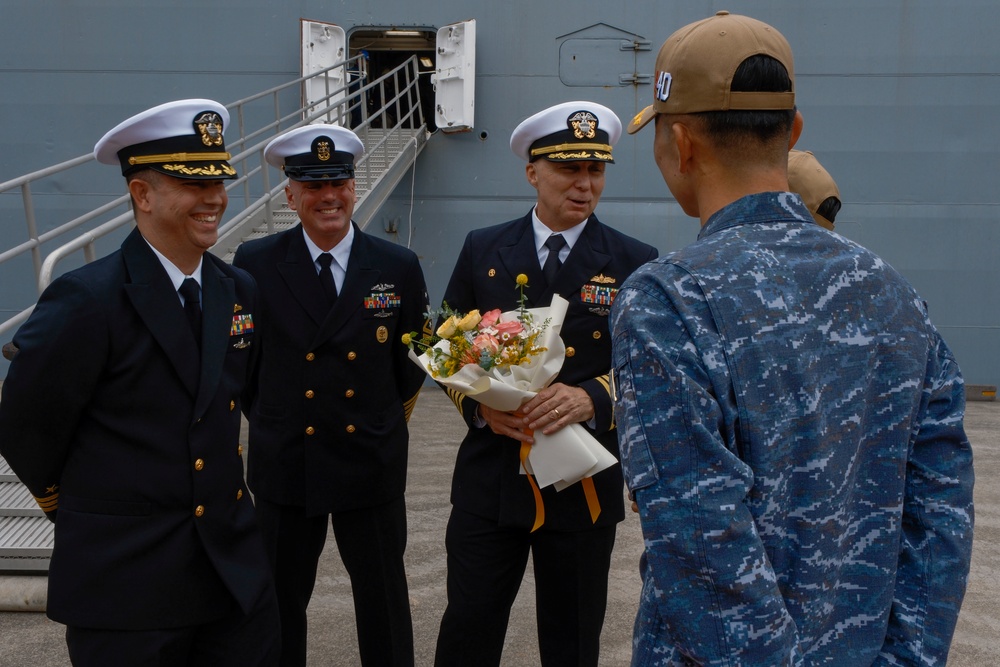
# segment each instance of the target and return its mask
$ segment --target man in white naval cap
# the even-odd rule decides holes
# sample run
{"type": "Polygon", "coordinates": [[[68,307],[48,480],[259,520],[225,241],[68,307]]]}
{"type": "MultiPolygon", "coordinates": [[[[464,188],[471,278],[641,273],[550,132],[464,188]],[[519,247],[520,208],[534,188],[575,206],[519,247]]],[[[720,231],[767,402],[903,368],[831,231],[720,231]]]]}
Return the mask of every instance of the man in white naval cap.
{"type": "Polygon", "coordinates": [[[56,279],[43,293],[35,309],[13,340],[20,350],[11,364],[0,403],[0,445],[4,456],[55,525],[55,542],[49,574],[47,616],[68,626],[66,637],[73,665],[275,665],[278,656],[277,606],[271,577],[252,502],[244,482],[240,428],[240,402],[255,344],[256,293],[252,279],[206,252],[214,243],[227,200],[224,179],[236,177],[222,138],[229,113],[212,100],[194,99],[167,103],[129,118],[107,133],[94,148],[99,162],[120,166],[133,202],[136,226],[116,252],[56,279]]]}
{"type": "Polygon", "coordinates": [[[342,559],[351,578],[362,665],[412,665],[414,659],[411,617],[403,557],[406,543],[405,488],[408,444],[407,423],[424,377],[400,341],[402,333],[423,329],[428,305],[424,278],[416,255],[405,247],[361,231],[352,221],[355,199],[354,161],[363,154],[363,144],[351,130],[331,125],[306,125],[278,136],[265,147],[265,160],[289,177],[284,194],[302,223],[282,233],[241,245],[233,262],[256,278],[266,325],[260,332],[263,344],[258,376],[246,393],[250,431],[249,482],[254,491],[269,554],[274,567],[282,624],[282,666],[306,665],[306,610],[330,524],[342,559]]]}
{"type": "Polygon", "coordinates": [[[617,458],[618,448],[608,379],[611,366],[608,314],[619,284],[640,265],[658,256],[656,250],[601,223],[594,214],[605,185],[605,171],[622,128],[619,119],[609,108],[591,102],[575,101],[552,106],[521,122],[510,137],[511,150],[524,162],[527,181],[537,192],[536,204],[524,216],[506,223],[469,232],[443,298],[449,307],[460,312],[516,309],[518,305],[517,275],[527,275],[526,307],[545,307],[556,293],[570,301],[561,334],[566,347],[566,359],[555,381],[515,413],[499,412],[451,390],[449,394],[470,428],[459,448],[451,491],[453,507],[447,530],[448,602],[437,643],[436,665],[499,665],[510,611],[522,579],[529,553],[533,556],[540,652],[542,665],[597,665],[607,597],[608,576],[617,523],[623,520],[623,479],[618,465],[557,493],[550,485],[536,499],[528,476],[519,473],[521,444],[533,442],[527,430],[551,434],[573,423],[581,423],[617,458]]]}

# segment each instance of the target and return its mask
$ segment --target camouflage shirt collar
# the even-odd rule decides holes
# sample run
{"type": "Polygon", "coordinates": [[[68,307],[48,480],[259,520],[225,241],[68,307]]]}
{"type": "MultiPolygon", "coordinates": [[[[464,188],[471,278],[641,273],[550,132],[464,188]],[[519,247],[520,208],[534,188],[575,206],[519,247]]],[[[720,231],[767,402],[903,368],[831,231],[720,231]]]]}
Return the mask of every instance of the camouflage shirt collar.
{"type": "Polygon", "coordinates": [[[729,204],[713,214],[699,232],[699,239],[732,227],[748,224],[800,222],[813,222],[813,218],[797,194],[789,192],[765,192],[745,196],[729,204]]]}

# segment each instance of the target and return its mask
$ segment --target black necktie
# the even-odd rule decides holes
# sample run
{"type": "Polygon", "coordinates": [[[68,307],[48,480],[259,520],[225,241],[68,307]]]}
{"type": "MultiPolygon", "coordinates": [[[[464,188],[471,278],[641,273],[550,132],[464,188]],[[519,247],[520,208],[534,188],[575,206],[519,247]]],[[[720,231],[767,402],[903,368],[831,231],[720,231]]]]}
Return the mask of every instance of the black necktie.
{"type": "Polygon", "coordinates": [[[560,249],[567,243],[561,234],[552,234],[546,240],[544,244],[548,249],[549,253],[542,269],[546,283],[550,288],[554,283],[555,277],[562,263],[559,258],[560,249]]]}
{"type": "Polygon", "coordinates": [[[335,302],[337,298],[337,291],[331,268],[333,258],[330,253],[324,252],[319,255],[317,260],[321,267],[319,275],[321,285],[331,307],[335,302]]]}
{"type": "Polygon", "coordinates": [[[202,314],[200,302],[200,288],[196,280],[192,278],[185,278],[182,283],[179,289],[180,294],[184,297],[184,309],[187,316],[196,340],[200,346],[201,332],[201,320],[202,314]]]}

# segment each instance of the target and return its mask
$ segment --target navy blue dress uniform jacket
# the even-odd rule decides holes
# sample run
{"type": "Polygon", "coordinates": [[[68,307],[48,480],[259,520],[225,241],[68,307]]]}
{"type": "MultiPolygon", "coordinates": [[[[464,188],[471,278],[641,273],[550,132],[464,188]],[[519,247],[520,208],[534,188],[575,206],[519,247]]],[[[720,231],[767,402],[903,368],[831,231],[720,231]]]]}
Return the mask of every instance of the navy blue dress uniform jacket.
{"type": "Polygon", "coordinates": [[[9,370],[0,404],[0,451],[43,508],[57,511],[47,606],[49,618],[68,625],[110,629],[141,630],[194,625],[232,613],[234,598],[247,612],[270,585],[269,569],[244,476],[240,442],[240,402],[254,340],[251,323],[256,309],[253,279],[205,253],[202,271],[203,335],[200,366],[196,341],[173,285],[153,251],[135,229],[115,253],[62,276],[51,284],[13,341],[20,349],[9,370]]]}
{"type": "Polygon", "coordinates": [[[300,225],[278,235],[241,244],[233,264],[246,269],[258,280],[264,324],[259,336],[262,346],[257,381],[248,387],[247,407],[250,424],[249,483],[255,494],[276,504],[302,506],[312,515],[377,506],[400,497],[405,491],[408,439],[407,421],[424,378],[423,371],[406,357],[408,351],[401,341],[402,333],[423,329],[428,308],[425,284],[417,256],[408,249],[362,232],[356,227],[345,279],[333,308],[329,309],[300,225]]]}
{"type": "MultiPolygon", "coordinates": [[[[517,274],[528,275],[527,307],[548,307],[555,291],[570,302],[561,333],[567,352],[561,371],[553,381],[581,387],[589,394],[595,408],[595,428],[590,432],[618,459],[619,453],[610,392],[611,344],[608,321],[611,299],[626,277],[642,264],[657,257],[656,249],[606,226],[593,215],[557,275],[554,286],[545,286],[534,243],[531,213],[520,219],[469,232],[445,293],[444,302],[455,311],[464,312],[478,308],[481,314],[497,307],[504,311],[516,309],[519,293],[514,284],[517,274]]],[[[526,476],[520,473],[519,448],[516,441],[472,425],[477,403],[456,392],[448,391],[470,428],[458,451],[450,501],[457,508],[497,521],[501,525],[531,528],[535,518],[535,500],[526,476]]],[[[558,493],[551,486],[542,490],[545,513],[543,529],[578,530],[593,526],[581,484],[576,484],[558,493]]],[[[602,510],[596,525],[611,525],[624,519],[623,482],[620,465],[615,465],[593,477],[602,510]]]]}

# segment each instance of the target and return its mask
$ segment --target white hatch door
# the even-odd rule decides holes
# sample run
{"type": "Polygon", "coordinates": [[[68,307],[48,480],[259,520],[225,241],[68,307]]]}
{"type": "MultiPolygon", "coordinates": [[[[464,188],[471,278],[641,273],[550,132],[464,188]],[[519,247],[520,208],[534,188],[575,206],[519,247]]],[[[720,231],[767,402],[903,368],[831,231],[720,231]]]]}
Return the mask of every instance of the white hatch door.
{"type": "MultiPolygon", "coordinates": [[[[344,29],[334,24],[300,19],[301,29],[301,73],[303,77],[320,71],[346,60],[346,35],[344,29]]],[[[327,123],[342,125],[340,118],[347,110],[342,108],[348,94],[346,65],[330,70],[322,75],[311,78],[304,82],[303,90],[306,113],[310,116],[318,112],[326,112],[310,122],[327,123]]]]}
{"type": "Polygon", "coordinates": [[[435,114],[437,127],[444,132],[470,131],[474,125],[475,79],[475,19],[444,26],[437,31],[436,48],[436,70],[432,80],[435,86],[435,114]]]}

